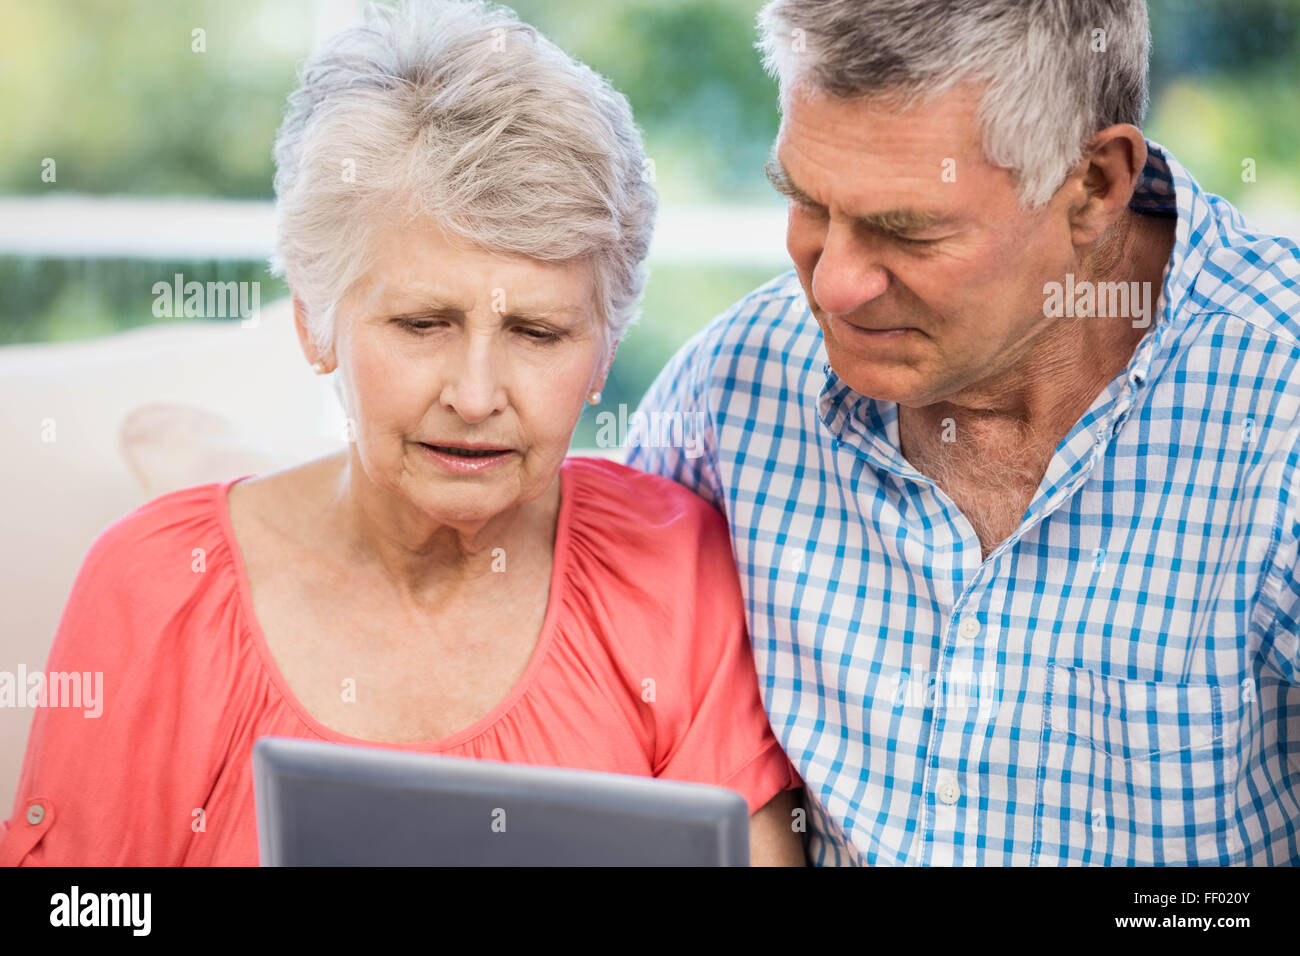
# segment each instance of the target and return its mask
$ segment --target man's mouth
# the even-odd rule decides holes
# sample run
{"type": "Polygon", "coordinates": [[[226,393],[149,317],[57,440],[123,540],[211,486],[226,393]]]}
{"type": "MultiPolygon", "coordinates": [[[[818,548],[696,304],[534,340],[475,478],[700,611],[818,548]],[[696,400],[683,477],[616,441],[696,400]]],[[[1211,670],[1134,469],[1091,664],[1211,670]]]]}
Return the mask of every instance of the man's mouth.
{"type": "Polygon", "coordinates": [[[916,330],[911,327],[894,327],[874,329],[849,321],[841,316],[828,313],[828,317],[836,324],[847,329],[850,335],[857,333],[865,337],[882,338],[894,338],[916,330]]]}
{"type": "Polygon", "coordinates": [[[907,327],[897,327],[876,329],[862,326],[847,322],[843,322],[844,325],[855,331],[868,334],[885,334],[909,331],[907,327]]]}

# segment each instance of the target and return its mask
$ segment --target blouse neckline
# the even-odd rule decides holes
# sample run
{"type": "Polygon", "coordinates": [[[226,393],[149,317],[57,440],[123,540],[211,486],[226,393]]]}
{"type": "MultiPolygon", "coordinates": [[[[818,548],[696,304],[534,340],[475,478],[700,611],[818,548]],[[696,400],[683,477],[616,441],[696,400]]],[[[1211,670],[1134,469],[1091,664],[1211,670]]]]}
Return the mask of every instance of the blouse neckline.
{"type": "Polygon", "coordinates": [[[215,485],[215,508],[231,559],[237,586],[237,605],[264,668],[284,700],[311,731],[326,741],[355,745],[419,751],[441,751],[458,746],[484,733],[508,714],[532,686],[548,655],[567,595],[574,484],[580,480],[566,459],[560,470],[560,503],[557,515],[553,562],[547,606],[538,640],[523,675],[490,712],[470,725],[448,736],[432,741],[397,742],[354,737],[329,728],[311,715],[292,690],[273,656],[254,611],[249,580],[230,517],[228,497],[230,487],[252,476],[245,475],[215,485]]]}

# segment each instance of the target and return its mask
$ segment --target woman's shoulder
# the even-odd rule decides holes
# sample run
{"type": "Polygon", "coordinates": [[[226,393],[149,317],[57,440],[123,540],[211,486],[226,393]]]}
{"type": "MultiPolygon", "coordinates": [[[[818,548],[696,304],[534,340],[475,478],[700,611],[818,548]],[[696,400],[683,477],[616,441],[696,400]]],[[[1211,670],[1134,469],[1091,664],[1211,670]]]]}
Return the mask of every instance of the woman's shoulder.
{"type": "Polygon", "coordinates": [[[691,490],[663,476],[642,472],[617,462],[595,458],[575,457],[566,459],[564,469],[566,493],[571,496],[568,521],[571,554],[577,548],[596,560],[588,562],[593,574],[610,575],[624,581],[640,580],[642,586],[658,591],[691,585],[710,586],[725,578],[729,589],[735,568],[727,521],[714,507],[691,490]]]}
{"type": "Polygon", "coordinates": [[[103,583],[135,592],[142,588],[157,589],[172,584],[192,585],[198,575],[207,571],[210,560],[227,550],[223,519],[226,491],[238,478],[194,486],[170,492],[150,500],[113,522],[99,534],[88,550],[79,577],[80,586],[103,583]]]}
{"type": "Polygon", "coordinates": [[[184,557],[185,568],[195,567],[197,573],[216,567],[234,571],[238,563],[239,526],[255,523],[263,514],[288,511],[288,503],[300,498],[304,489],[319,484],[320,474],[336,471],[340,455],[330,456],[264,474],[242,476],[176,490],[145,503],[105,529],[90,550],[93,557],[109,557],[127,567],[147,569],[156,574],[175,565],[178,554],[184,557]]]}
{"type": "Polygon", "coordinates": [[[143,544],[186,530],[196,522],[217,523],[221,499],[229,487],[242,478],[206,483],[169,492],[145,502],[112,523],[100,535],[96,543],[103,547],[128,547],[143,544]]]}
{"type": "Polygon", "coordinates": [[[575,456],[564,462],[565,487],[574,497],[573,520],[584,527],[598,531],[611,546],[630,551],[641,549],[646,539],[653,539],[657,553],[670,549],[711,551],[730,547],[726,520],[713,506],[688,488],[662,475],[648,473],[609,459],[575,456]]]}
{"type": "Polygon", "coordinates": [[[109,525],[93,542],[82,561],[63,611],[50,659],[77,665],[55,669],[103,671],[117,681],[146,674],[158,674],[178,659],[163,650],[193,646],[196,641],[178,640],[181,635],[212,636],[238,588],[220,515],[221,497],[230,481],[184,488],[152,499],[109,525]]]}
{"type": "Polygon", "coordinates": [[[684,514],[697,518],[701,516],[722,520],[722,516],[706,501],[684,485],[678,484],[668,477],[641,470],[607,458],[588,458],[576,455],[564,460],[564,474],[576,477],[589,492],[620,498],[620,506],[630,519],[653,523],[672,519],[684,514]]]}

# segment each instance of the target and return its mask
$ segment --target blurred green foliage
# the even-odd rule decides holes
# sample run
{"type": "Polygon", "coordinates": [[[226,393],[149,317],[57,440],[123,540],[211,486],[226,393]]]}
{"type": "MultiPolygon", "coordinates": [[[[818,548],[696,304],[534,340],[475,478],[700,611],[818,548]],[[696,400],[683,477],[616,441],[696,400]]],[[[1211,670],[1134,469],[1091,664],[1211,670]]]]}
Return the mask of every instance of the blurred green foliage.
{"type": "MultiPolygon", "coordinates": [[[[0,194],[43,195],[52,191],[270,199],[272,178],[271,145],[296,69],[329,23],[324,15],[344,5],[298,0],[0,0],[0,194]],[[58,183],[42,183],[39,172],[45,156],[58,161],[58,183]],[[206,52],[193,51],[194,29],[203,29],[206,52]]],[[[634,106],[665,203],[774,201],[760,170],[778,126],[775,84],[763,74],[754,45],[758,0],[515,0],[514,9],[571,53],[609,77],[634,106]]],[[[1300,209],[1300,0],[1152,0],[1152,104],[1145,131],[1174,152],[1206,188],[1250,209],[1300,209]],[[1256,161],[1257,182],[1241,179],[1245,157],[1256,161]]],[[[88,337],[151,321],[151,282],[177,271],[218,280],[262,281],[264,302],[283,289],[260,264],[27,259],[0,258],[0,343],[88,337]]],[[[769,274],[765,269],[660,267],[652,275],[642,320],[621,349],[602,409],[635,401],[664,361],[687,336],[769,274]]],[[[577,438],[595,432],[589,412],[577,438]]]]}
{"type": "Polygon", "coordinates": [[[1300,213],[1300,0],[1151,0],[1151,106],[1143,129],[1148,137],[1170,148],[1203,187],[1251,211],[1286,209],[1300,213]],[[1255,182],[1243,182],[1242,160],[1256,160],[1255,182]]]}
{"type": "Polygon", "coordinates": [[[263,305],[289,294],[284,281],[268,274],[265,262],[230,260],[159,260],[104,258],[74,259],[11,256],[0,259],[0,345],[42,341],[65,341],[88,338],[173,319],[153,316],[154,284],[161,281],[172,285],[175,273],[204,282],[259,282],[258,299],[263,305]]]}
{"type": "MultiPolygon", "coordinates": [[[[0,192],[36,195],[54,188],[79,192],[271,198],[271,147],[296,67],[311,50],[325,5],[307,0],[0,0],[0,192]],[[39,163],[49,156],[58,161],[58,185],[41,183],[39,163]],[[192,52],[193,29],[205,30],[206,53],[192,52]]],[[[751,200],[770,196],[760,169],[777,129],[775,84],[763,74],[754,45],[758,0],[515,0],[514,9],[567,50],[604,74],[627,95],[643,128],[660,189],[669,203],[702,199],[751,200]]],[[[1262,170],[1275,170],[1300,205],[1296,159],[1300,151],[1300,0],[1152,0],[1152,105],[1147,129],[1188,163],[1206,187],[1235,200],[1243,195],[1239,159],[1253,156],[1262,170]]]]}
{"type": "Polygon", "coordinates": [[[0,130],[0,192],[35,195],[56,189],[73,192],[270,198],[271,142],[299,60],[307,51],[309,36],[300,28],[313,4],[305,0],[275,3],[211,0],[136,0],[0,0],[0,130]],[[44,156],[57,160],[57,184],[42,183],[39,167],[44,156]],[[192,52],[191,32],[197,27],[205,31],[206,53],[192,52]]]}

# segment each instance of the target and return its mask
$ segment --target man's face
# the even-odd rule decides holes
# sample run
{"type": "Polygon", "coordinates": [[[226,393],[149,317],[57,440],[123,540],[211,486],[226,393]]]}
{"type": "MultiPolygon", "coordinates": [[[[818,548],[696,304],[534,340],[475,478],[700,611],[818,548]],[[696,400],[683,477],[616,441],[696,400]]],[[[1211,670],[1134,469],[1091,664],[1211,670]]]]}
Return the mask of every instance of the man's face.
{"type": "Polygon", "coordinates": [[[1036,338],[1058,320],[1044,318],[1044,282],[1059,281],[1074,263],[1064,189],[1039,210],[1021,210],[1010,171],[984,161],[976,119],[980,88],[960,84],[942,97],[899,114],[869,100],[842,100],[812,91],[794,94],[786,106],[772,177],[775,185],[791,199],[786,244],[815,318],[822,329],[831,366],[848,385],[868,397],[918,407],[950,399],[1013,368],[1036,338]]]}

